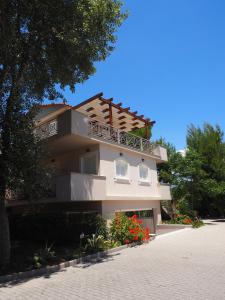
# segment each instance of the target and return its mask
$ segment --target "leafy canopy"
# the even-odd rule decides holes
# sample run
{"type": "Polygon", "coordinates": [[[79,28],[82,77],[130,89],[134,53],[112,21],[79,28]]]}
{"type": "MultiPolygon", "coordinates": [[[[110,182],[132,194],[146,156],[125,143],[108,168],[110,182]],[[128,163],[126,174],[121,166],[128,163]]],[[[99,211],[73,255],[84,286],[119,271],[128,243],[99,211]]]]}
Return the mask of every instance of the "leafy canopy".
{"type": "Polygon", "coordinates": [[[119,0],[59,0],[55,1],[41,0],[10,1],[2,0],[0,10],[0,85],[1,99],[7,99],[13,85],[21,82],[20,87],[25,96],[42,98],[47,97],[52,100],[59,95],[55,88],[55,84],[59,84],[62,89],[68,85],[73,92],[75,84],[82,82],[95,72],[94,62],[104,60],[110,53],[113,49],[116,40],[115,32],[127,15],[121,12],[122,4],[119,0]]]}
{"type": "Polygon", "coordinates": [[[45,99],[53,100],[62,97],[56,88],[58,85],[62,90],[67,86],[73,91],[76,84],[82,82],[95,72],[95,62],[105,60],[113,49],[116,40],[115,33],[126,17],[122,10],[122,4],[120,0],[57,0],[53,1],[45,0],[16,0],[12,1],[2,0],[0,4],[0,129],[0,256],[0,265],[8,261],[10,247],[8,226],[5,205],[5,197],[7,189],[11,190],[23,185],[25,192],[35,196],[36,186],[43,186],[40,181],[43,177],[36,166],[40,166],[40,156],[39,145],[33,136],[34,125],[33,121],[34,113],[33,108],[45,99]]]}
{"type": "Polygon", "coordinates": [[[192,210],[197,210],[202,216],[209,215],[223,215],[225,212],[225,145],[223,132],[218,125],[214,127],[206,122],[202,128],[191,125],[188,127],[187,136],[187,147],[185,156],[183,158],[180,153],[177,153],[174,146],[162,139],[156,142],[166,147],[168,151],[168,163],[165,163],[159,166],[159,174],[160,180],[171,183],[173,201],[175,201],[177,207],[185,210],[181,212],[192,214],[192,210]]]}

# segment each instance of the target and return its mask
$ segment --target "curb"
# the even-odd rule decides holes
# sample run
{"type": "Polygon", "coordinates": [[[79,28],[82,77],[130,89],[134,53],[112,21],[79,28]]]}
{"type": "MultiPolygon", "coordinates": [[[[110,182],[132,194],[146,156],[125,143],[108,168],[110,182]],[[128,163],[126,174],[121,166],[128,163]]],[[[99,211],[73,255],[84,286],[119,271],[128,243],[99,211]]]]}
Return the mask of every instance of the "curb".
{"type": "Polygon", "coordinates": [[[190,227],[185,227],[183,228],[181,229],[183,230],[178,230],[171,232],[166,233],[157,235],[156,240],[158,240],[158,239],[172,235],[173,235],[184,232],[185,231],[193,229],[190,227]]]}
{"type": "Polygon", "coordinates": [[[175,228],[191,228],[192,226],[193,225],[178,224],[168,224],[164,223],[162,224],[158,224],[157,227],[159,228],[163,228],[167,227],[170,228],[168,227],[175,228]]]}
{"type": "Polygon", "coordinates": [[[94,259],[100,259],[105,257],[108,255],[119,252],[122,250],[133,247],[139,245],[143,245],[138,242],[137,242],[127,245],[123,245],[118,247],[88,255],[80,258],[64,262],[56,265],[44,267],[39,269],[35,269],[28,271],[5,275],[0,276],[0,284],[12,281],[15,281],[23,279],[31,279],[31,278],[43,275],[48,275],[57,271],[59,271],[68,267],[77,265],[81,263],[85,263],[89,262],[94,259]]]}

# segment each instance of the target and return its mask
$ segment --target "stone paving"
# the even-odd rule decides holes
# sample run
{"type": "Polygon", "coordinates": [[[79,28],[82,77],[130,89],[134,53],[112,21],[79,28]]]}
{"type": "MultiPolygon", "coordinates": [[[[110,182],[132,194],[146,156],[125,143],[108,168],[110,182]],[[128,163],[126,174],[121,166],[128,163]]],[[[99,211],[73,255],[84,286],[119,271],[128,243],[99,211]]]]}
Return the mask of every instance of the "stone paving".
{"type": "Polygon", "coordinates": [[[225,223],[221,222],[207,222],[210,224],[198,229],[184,229],[167,235],[161,236],[147,245],[127,249],[115,254],[100,262],[96,263],[80,265],[68,268],[62,271],[49,275],[49,277],[43,277],[26,280],[22,282],[5,284],[0,287],[0,300],[17,299],[17,300],[44,299],[48,300],[67,299],[108,299],[112,300],[125,299],[170,299],[174,300],[179,299],[194,299],[203,300],[212,299],[221,300],[225,299],[225,223]]]}

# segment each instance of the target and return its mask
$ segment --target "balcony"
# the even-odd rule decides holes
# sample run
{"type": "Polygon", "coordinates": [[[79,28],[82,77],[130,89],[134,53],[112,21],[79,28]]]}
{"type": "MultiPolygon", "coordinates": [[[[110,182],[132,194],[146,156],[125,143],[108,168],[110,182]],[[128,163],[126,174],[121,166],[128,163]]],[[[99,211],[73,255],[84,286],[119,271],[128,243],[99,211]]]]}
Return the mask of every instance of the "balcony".
{"type": "Polygon", "coordinates": [[[35,135],[36,135],[41,139],[49,138],[50,137],[56,135],[58,132],[58,123],[57,119],[56,119],[49,122],[43,124],[39,126],[35,129],[35,135]]]}
{"type": "MultiPolygon", "coordinates": [[[[35,133],[42,139],[50,138],[57,135],[57,139],[64,136],[68,136],[72,137],[74,135],[81,137],[88,138],[90,142],[93,139],[113,144],[133,150],[150,155],[154,156],[158,162],[163,161],[167,161],[167,150],[160,146],[156,146],[148,140],[110,125],[93,120],[76,111],[67,111],[66,113],[51,121],[47,123],[42,124],[35,129],[35,133]]],[[[72,140],[71,143],[72,146],[72,140]]]]}
{"type": "Polygon", "coordinates": [[[89,128],[88,131],[88,135],[95,138],[115,144],[135,150],[149,154],[153,154],[153,144],[148,140],[120,130],[109,125],[100,123],[101,122],[93,121],[89,120],[88,123],[89,128]]]}
{"type": "Polygon", "coordinates": [[[170,185],[168,184],[160,183],[158,184],[159,188],[160,199],[163,200],[171,200],[171,196],[170,185]]]}
{"type": "Polygon", "coordinates": [[[84,174],[72,172],[71,173],[59,176],[56,182],[56,197],[58,201],[69,201],[90,200],[106,200],[106,178],[103,176],[84,174]]]}

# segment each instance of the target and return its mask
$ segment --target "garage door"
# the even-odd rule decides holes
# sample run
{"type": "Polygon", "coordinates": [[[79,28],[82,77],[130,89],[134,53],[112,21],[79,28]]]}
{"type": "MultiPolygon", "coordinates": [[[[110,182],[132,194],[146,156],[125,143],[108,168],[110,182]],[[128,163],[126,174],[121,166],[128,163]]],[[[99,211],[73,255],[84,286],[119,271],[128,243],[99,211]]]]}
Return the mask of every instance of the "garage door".
{"type": "Polygon", "coordinates": [[[155,223],[154,220],[154,213],[153,209],[149,209],[147,210],[129,211],[125,212],[126,215],[130,217],[132,217],[135,213],[139,219],[143,221],[143,226],[146,227],[150,228],[150,233],[155,233],[156,229],[155,223]]]}

